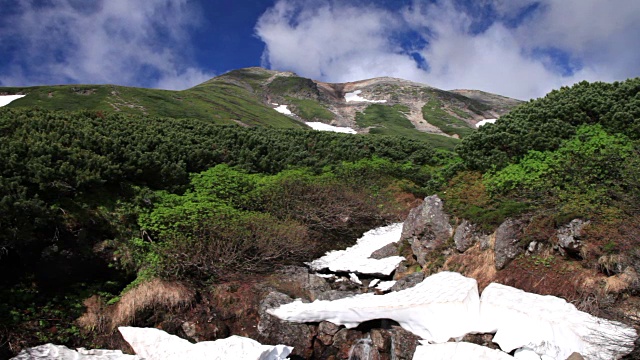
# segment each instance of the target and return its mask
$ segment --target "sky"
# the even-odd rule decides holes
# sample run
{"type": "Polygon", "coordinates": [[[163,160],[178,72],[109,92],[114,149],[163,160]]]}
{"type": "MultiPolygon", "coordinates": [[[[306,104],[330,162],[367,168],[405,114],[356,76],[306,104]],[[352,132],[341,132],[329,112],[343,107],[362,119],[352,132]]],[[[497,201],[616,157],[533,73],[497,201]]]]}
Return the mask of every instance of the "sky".
{"type": "Polygon", "coordinates": [[[618,81],[640,76],[640,1],[634,0],[208,0],[0,0],[0,86],[20,86],[66,84],[112,84],[182,90],[234,69],[252,66],[294,72],[302,76],[328,82],[346,82],[382,76],[391,76],[428,84],[441,89],[476,89],[525,100],[542,96],[551,90],[581,81],[618,81]]]}

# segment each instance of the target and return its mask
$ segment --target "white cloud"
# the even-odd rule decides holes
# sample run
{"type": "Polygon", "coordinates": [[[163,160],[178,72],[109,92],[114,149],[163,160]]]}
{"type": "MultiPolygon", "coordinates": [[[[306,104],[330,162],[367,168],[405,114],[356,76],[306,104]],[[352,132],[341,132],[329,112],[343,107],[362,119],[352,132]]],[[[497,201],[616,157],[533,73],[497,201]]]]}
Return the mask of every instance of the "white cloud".
{"type": "Polygon", "coordinates": [[[441,0],[429,3],[418,0],[396,12],[373,5],[356,7],[341,2],[310,3],[293,0],[280,0],[261,17],[256,26],[256,34],[265,42],[264,63],[272,68],[295,71],[301,75],[326,81],[341,82],[380,76],[394,76],[427,83],[444,89],[474,88],[523,99],[542,96],[552,89],[584,80],[614,81],[640,75],[640,51],[637,47],[637,40],[640,36],[640,2],[633,0],[619,0],[615,4],[598,0],[485,0],[497,15],[490,19],[483,19],[452,0],[441,0]],[[427,44],[417,49],[402,49],[397,35],[409,32],[420,35],[427,44]],[[416,51],[427,61],[428,69],[421,69],[411,55],[416,51]],[[479,21],[487,24],[480,33],[472,27],[479,21]]]}
{"type": "Polygon", "coordinates": [[[190,87],[213,76],[187,63],[188,29],[198,17],[185,0],[150,0],[146,1],[106,0],[89,4],[73,0],[63,0],[45,4],[34,1],[22,1],[16,6],[17,10],[3,19],[6,26],[1,28],[4,46],[16,45],[11,65],[11,73],[0,76],[0,85],[17,85],[51,83],[113,83],[126,85],[141,84],[146,86],[176,89],[190,87]]]}

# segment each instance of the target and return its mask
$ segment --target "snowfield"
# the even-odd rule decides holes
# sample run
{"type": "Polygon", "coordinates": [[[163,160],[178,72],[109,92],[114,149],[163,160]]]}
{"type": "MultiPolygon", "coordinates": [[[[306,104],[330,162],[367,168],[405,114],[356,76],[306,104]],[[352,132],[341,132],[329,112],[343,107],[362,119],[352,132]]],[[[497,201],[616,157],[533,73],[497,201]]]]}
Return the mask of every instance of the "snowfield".
{"type": "Polygon", "coordinates": [[[476,125],[477,129],[484,125],[488,124],[492,124],[496,122],[498,120],[496,119],[486,119],[479,121],[476,125]]]}
{"type": "Polygon", "coordinates": [[[358,94],[360,94],[363,92],[360,90],[356,90],[356,91],[348,93],[345,94],[345,101],[348,102],[360,102],[381,103],[385,103],[388,101],[386,100],[369,100],[362,97],[358,94]]]}
{"type": "Polygon", "coordinates": [[[330,125],[320,122],[306,122],[306,124],[315,130],[322,131],[327,131],[340,133],[357,134],[357,132],[353,129],[349,127],[339,127],[330,125]]]}
{"type": "Polygon", "coordinates": [[[27,95],[0,95],[0,107],[7,105],[13,101],[14,101],[27,95]]]}

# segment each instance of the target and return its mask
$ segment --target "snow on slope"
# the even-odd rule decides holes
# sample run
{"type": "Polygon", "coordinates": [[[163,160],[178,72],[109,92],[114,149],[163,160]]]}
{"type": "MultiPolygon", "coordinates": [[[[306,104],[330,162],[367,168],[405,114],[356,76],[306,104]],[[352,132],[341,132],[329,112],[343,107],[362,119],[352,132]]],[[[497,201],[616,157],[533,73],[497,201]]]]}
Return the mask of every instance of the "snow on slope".
{"type": "Polygon", "coordinates": [[[357,132],[353,129],[349,127],[338,127],[330,125],[320,122],[306,122],[306,124],[315,130],[324,131],[328,131],[342,133],[356,134],[357,132]]]}
{"type": "Polygon", "coordinates": [[[476,128],[478,128],[484,125],[488,124],[492,124],[496,122],[498,120],[496,119],[485,119],[480,121],[476,124],[476,128]]]}
{"type": "Polygon", "coordinates": [[[395,256],[380,259],[373,259],[369,257],[373,252],[389,244],[399,241],[402,230],[402,223],[397,223],[388,226],[375,229],[368,231],[359,239],[355,245],[345,250],[331,251],[324,256],[307,264],[313,270],[317,271],[327,269],[333,272],[347,272],[365,274],[375,274],[390,275],[405,257],[395,256]]]}
{"type": "Polygon", "coordinates": [[[490,348],[466,342],[449,342],[438,344],[423,344],[417,347],[412,360],[500,360],[514,360],[514,358],[506,353],[499,350],[490,349],[490,348]]]}
{"type": "Polygon", "coordinates": [[[0,97],[0,107],[4,106],[12,102],[13,101],[23,97],[27,95],[3,95],[1,96],[0,97]]]}
{"type": "Polygon", "coordinates": [[[12,358],[11,360],[35,360],[39,359],[48,360],[67,360],[71,359],[86,360],[143,360],[140,356],[123,354],[121,350],[109,350],[93,349],[89,350],[82,348],[75,350],[70,349],[65,346],[50,344],[50,343],[22,350],[17,356],[12,358]]]}
{"type": "Polygon", "coordinates": [[[382,295],[367,293],[332,301],[315,301],[311,303],[303,303],[300,299],[267,311],[281,319],[296,322],[317,322],[326,321],[352,328],[365,321],[376,319],[391,319],[397,321],[402,327],[428,341],[438,343],[446,342],[451,338],[459,338],[478,329],[479,299],[476,280],[451,272],[441,272],[427,278],[415,287],[382,295]]]}
{"type": "MultiPolygon", "coordinates": [[[[293,113],[288,109],[288,105],[280,105],[273,109],[280,113],[287,115],[293,115],[293,113]]],[[[278,104],[273,104],[276,105],[278,104]]]]}
{"type": "Polygon", "coordinates": [[[356,91],[348,93],[345,94],[345,101],[348,102],[360,102],[381,103],[386,103],[387,100],[369,100],[362,97],[358,94],[360,94],[363,92],[360,90],[356,90],[356,91]]]}
{"type": "Polygon", "coordinates": [[[545,355],[555,359],[566,359],[572,352],[578,352],[587,359],[615,359],[630,352],[637,337],[635,330],[618,323],[595,317],[587,313],[577,310],[573,304],[568,303],[563,299],[552,296],[543,296],[493,282],[482,292],[480,313],[484,332],[496,332],[492,342],[498,343],[502,350],[507,352],[524,347],[531,349],[539,355],[545,355]]]}
{"type": "Polygon", "coordinates": [[[228,338],[212,341],[206,341],[193,344],[188,341],[154,328],[119,327],[118,329],[124,338],[131,346],[138,355],[146,360],[165,360],[179,359],[202,360],[236,360],[240,359],[253,360],[277,360],[284,359],[293,351],[292,347],[281,345],[272,346],[268,345],[262,345],[254,340],[234,335],[228,338]]]}

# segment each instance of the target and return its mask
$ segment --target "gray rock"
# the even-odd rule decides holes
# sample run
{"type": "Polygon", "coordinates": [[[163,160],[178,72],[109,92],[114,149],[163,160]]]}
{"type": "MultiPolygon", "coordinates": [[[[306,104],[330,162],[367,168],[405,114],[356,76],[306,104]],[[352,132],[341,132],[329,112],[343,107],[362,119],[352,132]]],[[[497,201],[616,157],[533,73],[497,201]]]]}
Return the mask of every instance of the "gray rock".
{"type": "Polygon", "coordinates": [[[464,252],[470,248],[474,244],[479,241],[482,243],[484,241],[488,241],[488,235],[484,234],[480,231],[476,225],[471,223],[464,219],[461,224],[456,228],[454,235],[454,240],[456,248],[459,252],[464,252]]]}
{"type": "Polygon", "coordinates": [[[578,254],[582,246],[581,239],[582,232],[585,226],[589,225],[590,221],[584,221],[580,219],[575,219],[565,225],[560,227],[557,231],[558,244],[561,254],[566,256],[568,254],[578,254]]]}
{"type": "Polygon", "coordinates": [[[373,252],[370,256],[370,258],[377,259],[382,259],[393,256],[397,256],[398,254],[398,245],[395,243],[391,243],[373,252]]]}
{"type": "Polygon", "coordinates": [[[308,268],[296,266],[287,266],[278,272],[278,280],[281,286],[287,287],[300,290],[303,294],[295,294],[295,296],[308,297],[311,301],[316,300],[321,293],[331,290],[331,287],[324,278],[318,276],[309,272],[308,268]]]}
{"type": "Polygon", "coordinates": [[[424,280],[424,274],[421,272],[417,272],[406,276],[398,280],[390,289],[390,291],[398,291],[410,288],[420,283],[424,280]]]}
{"type": "Polygon", "coordinates": [[[340,299],[353,296],[357,294],[356,292],[350,291],[330,290],[325,292],[318,295],[317,300],[327,300],[331,301],[340,299]]]}
{"type": "Polygon", "coordinates": [[[414,334],[406,330],[399,326],[393,326],[391,330],[391,344],[392,358],[399,360],[409,360],[413,359],[413,355],[419,343],[420,338],[414,334]]]}
{"type": "Polygon", "coordinates": [[[566,359],[569,360],[585,360],[583,356],[580,354],[576,352],[574,352],[566,359]]]}
{"type": "Polygon", "coordinates": [[[257,340],[262,343],[271,344],[286,344],[295,348],[292,354],[307,357],[313,352],[313,339],[317,333],[317,327],[305,324],[300,324],[281,320],[266,311],[294,301],[287,295],[277,292],[271,292],[260,302],[259,313],[260,319],[257,326],[259,336],[257,340]]]}
{"type": "Polygon", "coordinates": [[[27,349],[24,349],[15,357],[11,360],[36,360],[40,359],[55,360],[140,360],[140,356],[123,354],[121,350],[100,350],[96,349],[92,350],[87,350],[83,348],[80,348],[76,351],[61,345],[47,344],[27,349]]]}
{"type": "Polygon", "coordinates": [[[521,236],[524,223],[520,220],[508,219],[497,228],[495,235],[495,265],[496,269],[501,270],[520,254],[524,251],[519,242],[521,236]]]}
{"type": "Polygon", "coordinates": [[[411,245],[412,250],[417,259],[417,261],[422,267],[426,263],[425,258],[427,254],[441,244],[448,240],[453,235],[453,229],[449,222],[450,218],[443,210],[443,202],[437,195],[433,195],[426,198],[421,205],[411,210],[403,225],[401,240],[407,239],[411,245]]]}

